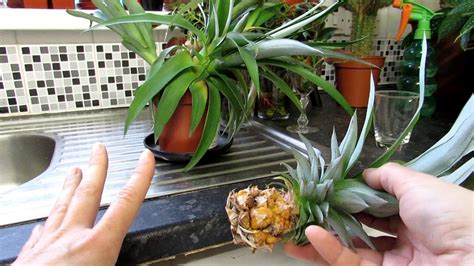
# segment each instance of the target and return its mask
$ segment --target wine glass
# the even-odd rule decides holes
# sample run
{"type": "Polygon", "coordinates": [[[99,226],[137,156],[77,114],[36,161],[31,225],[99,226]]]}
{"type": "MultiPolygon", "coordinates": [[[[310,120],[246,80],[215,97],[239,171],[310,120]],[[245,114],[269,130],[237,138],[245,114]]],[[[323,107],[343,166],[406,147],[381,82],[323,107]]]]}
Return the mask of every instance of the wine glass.
{"type": "Polygon", "coordinates": [[[315,89],[312,85],[305,82],[301,76],[288,74],[287,78],[293,91],[300,96],[300,101],[303,108],[303,112],[301,112],[297,120],[297,124],[288,126],[287,130],[294,133],[300,133],[304,134],[309,133],[314,133],[319,131],[318,127],[308,126],[309,122],[306,112],[306,109],[310,101],[309,96],[315,89]]]}

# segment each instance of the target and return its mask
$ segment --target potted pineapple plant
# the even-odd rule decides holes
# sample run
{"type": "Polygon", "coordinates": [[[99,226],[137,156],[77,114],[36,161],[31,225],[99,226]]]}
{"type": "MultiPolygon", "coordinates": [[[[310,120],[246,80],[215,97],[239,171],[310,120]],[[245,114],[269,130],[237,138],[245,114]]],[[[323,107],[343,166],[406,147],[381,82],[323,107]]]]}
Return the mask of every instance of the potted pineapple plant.
{"type": "Polygon", "coordinates": [[[345,8],[351,12],[353,16],[352,21],[351,39],[357,41],[351,45],[349,51],[354,55],[372,64],[372,66],[365,64],[361,64],[357,62],[339,62],[335,64],[336,70],[336,82],[339,90],[353,107],[366,107],[369,93],[369,84],[370,74],[374,73],[376,83],[379,78],[381,68],[383,67],[385,59],[381,56],[371,56],[372,48],[374,37],[374,32],[376,28],[376,22],[378,10],[391,4],[393,0],[369,0],[365,1],[355,0],[347,0],[343,6],[345,8]]]}
{"type": "Polygon", "coordinates": [[[191,138],[199,140],[191,150],[192,156],[184,171],[189,170],[198,163],[207,151],[218,134],[221,123],[222,107],[222,98],[225,98],[228,105],[228,117],[224,126],[230,139],[237,133],[253,108],[255,100],[260,91],[259,77],[272,81],[302,112],[301,104],[286,82],[272,71],[271,67],[281,68],[299,75],[327,92],[348,112],[352,114],[352,109],[344,98],[333,86],[311,71],[309,67],[294,58],[294,56],[328,56],[344,60],[358,59],[316,46],[312,46],[287,38],[299,29],[322,18],[340,5],[340,0],[322,9],[323,1],[300,16],[273,29],[262,31],[254,31],[274,15],[273,6],[279,4],[274,1],[250,0],[224,0],[192,1],[173,14],[146,14],[136,0],[123,0],[128,13],[119,0],[92,0],[99,10],[93,15],[69,9],[69,14],[88,19],[98,24],[91,28],[106,26],[121,36],[123,45],[136,53],[151,65],[147,79],[137,90],[133,101],[130,106],[125,123],[125,132],[149,102],[154,108],[154,138],[159,141],[160,146],[167,146],[160,141],[168,138],[176,142],[176,134],[171,138],[164,137],[163,133],[172,131],[182,119],[173,116],[177,113],[181,113],[180,104],[191,103],[191,107],[183,108],[189,119],[184,128],[184,139],[179,141],[186,142],[191,138]],[[152,25],[166,25],[179,28],[187,35],[184,44],[177,44],[164,49],[158,56],[152,32],[152,25]],[[250,77],[251,87],[244,76],[250,77]]]}

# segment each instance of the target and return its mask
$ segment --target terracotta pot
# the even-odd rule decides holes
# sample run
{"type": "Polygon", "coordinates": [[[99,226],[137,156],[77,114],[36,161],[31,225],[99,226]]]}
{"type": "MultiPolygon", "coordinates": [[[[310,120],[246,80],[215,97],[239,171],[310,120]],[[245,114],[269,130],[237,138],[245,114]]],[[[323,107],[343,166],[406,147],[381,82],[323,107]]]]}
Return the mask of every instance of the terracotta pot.
{"type": "Polygon", "coordinates": [[[205,119],[205,115],[204,115],[194,133],[190,137],[189,135],[191,123],[192,105],[192,95],[188,90],[181,100],[175,112],[164,128],[159,138],[158,143],[161,151],[168,152],[177,152],[181,153],[188,152],[194,152],[198,146],[203,130],[205,119]]]}
{"type": "Polygon", "coordinates": [[[367,107],[367,105],[370,87],[370,75],[372,71],[373,73],[376,87],[379,79],[381,68],[383,67],[385,58],[380,56],[371,56],[373,57],[362,58],[362,59],[379,67],[380,68],[375,68],[356,62],[350,62],[336,63],[336,83],[338,89],[352,107],[367,107]]]}
{"type": "Polygon", "coordinates": [[[47,9],[48,7],[48,0],[8,0],[7,2],[7,6],[11,8],[36,8],[47,9]]]}
{"type": "Polygon", "coordinates": [[[75,0],[53,0],[51,1],[52,5],[52,8],[55,9],[75,9],[75,0]]]}
{"type": "Polygon", "coordinates": [[[80,9],[96,9],[95,5],[93,4],[91,0],[79,0],[77,4],[77,7],[80,9]]]}

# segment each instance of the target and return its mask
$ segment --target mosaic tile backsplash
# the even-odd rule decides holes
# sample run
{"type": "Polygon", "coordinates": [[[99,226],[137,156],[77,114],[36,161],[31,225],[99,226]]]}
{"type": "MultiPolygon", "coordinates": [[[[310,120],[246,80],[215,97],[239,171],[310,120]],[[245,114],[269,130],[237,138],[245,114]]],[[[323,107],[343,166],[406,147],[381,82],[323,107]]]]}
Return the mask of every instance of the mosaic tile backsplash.
{"type": "MultiPolygon", "coordinates": [[[[108,43],[106,44],[26,45],[14,45],[0,46],[0,116],[86,110],[102,108],[124,107],[129,105],[133,98],[134,90],[145,81],[148,68],[146,62],[120,44],[108,43]]],[[[381,75],[380,84],[394,83],[399,75],[398,65],[402,58],[402,50],[399,44],[392,40],[374,40],[374,50],[376,55],[382,55],[386,57],[385,65],[381,75]]],[[[324,65],[321,73],[325,79],[333,83],[335,79],[335,71],[332,65],[324,65]]]]}

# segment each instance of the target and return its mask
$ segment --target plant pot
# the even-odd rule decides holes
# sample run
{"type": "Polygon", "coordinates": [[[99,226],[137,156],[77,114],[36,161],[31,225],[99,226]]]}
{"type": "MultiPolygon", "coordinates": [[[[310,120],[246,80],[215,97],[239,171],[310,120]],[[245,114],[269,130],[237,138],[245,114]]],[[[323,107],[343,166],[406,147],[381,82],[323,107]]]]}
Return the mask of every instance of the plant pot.
{"type": "Polygon", "coordinates": [[[77,8],[82,9],[96,9],[96,7],[92,2],[91,0],[79,0],[77,4],[77,8]]]}
{"type": "Polygon", "coordinates": [[[380,56],[373,56],[361,59],[379,67],[380,68],[375,68],[356,62],[349,62],[337,63],[335,64],[336,70],[336,83],[338,89],[352,107],[367,107],[368,98],[370,89],[370,76],[372,71],[376,87],[377,85],[381,69],[384,64],[385,58],[380,56]]]}
{"type": "Polygon", "coordinates": [[[163,8],[163,0],[142,0],[142,5],[145,10],[154,11],[161,11],[163,8]]]}
{"type": "Polygon", "coordinates": [[[48,0],[8,0],[7,2],[7,6],[11,8],[36,8],[47,9],[48,7],[48,0]]]}
{"type": "Polygon", "coordinates": [[[75,9],[75,0],[53,0],[51,1],[52,5],[52,8],[55,9],[75,9]]]}
{"type": "Polygon", "coordinates": [[[159,138],[158,143],[161,151],[168,152],[184,153],[187,152],[194,152],[199,144],[203,129],[205,120],[205,116],[204,115],[195,131],[191,136],[189,135],[191,123],[192,105],[192,95],[188,90],[182,98],[175,112],[168,122],[165,126],[159,138]]]}

